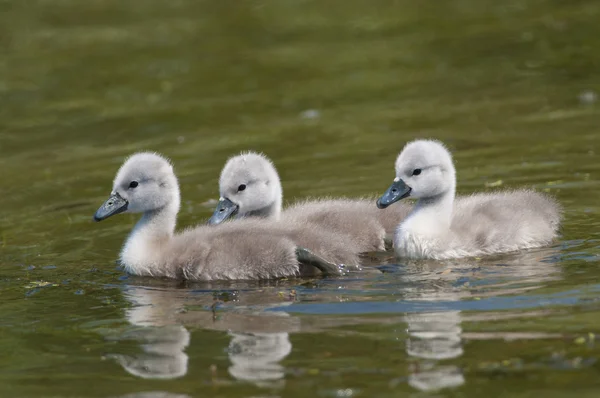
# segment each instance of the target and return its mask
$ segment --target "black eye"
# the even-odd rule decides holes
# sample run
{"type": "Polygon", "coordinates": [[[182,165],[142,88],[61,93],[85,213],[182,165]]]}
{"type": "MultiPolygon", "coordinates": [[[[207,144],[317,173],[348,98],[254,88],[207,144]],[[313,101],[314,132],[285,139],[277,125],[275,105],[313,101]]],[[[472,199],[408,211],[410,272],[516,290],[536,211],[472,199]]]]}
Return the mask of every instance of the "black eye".
{"type": "Polygon", "coordinates": [[[129,188],[135,188],[140,184],[136,181],[131,181],[129,185],[129,188]]]}
{"type": "Polygon", "coordinates": [[[238,189],[238,193],[240,191],[244,191],[246,189],[246,185],[244,184],[240,184],[242,185],[239,185],[238,189]]]}
{"type": "Polygon", "coordinates": [[[420,175],[422,170],[420,169],[414,169],[412,173],[413,177],[414,176],[420,175]]]}

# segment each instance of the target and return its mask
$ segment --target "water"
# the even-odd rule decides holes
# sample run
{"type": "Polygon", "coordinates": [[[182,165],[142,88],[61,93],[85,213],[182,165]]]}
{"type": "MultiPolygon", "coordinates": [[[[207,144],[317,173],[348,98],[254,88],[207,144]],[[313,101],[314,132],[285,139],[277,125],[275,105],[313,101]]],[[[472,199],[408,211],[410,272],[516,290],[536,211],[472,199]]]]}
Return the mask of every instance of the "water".
{"type": "Polygon", "coordinates": [[[109,1],[0,1],[0,395],[19,397],[230,397],[545,396],[597,396],[600,391],[600,310],[599,295],[600,214],[598,78],[600,4],[594,1],[356,1],[109,1]],[[320,195],[356,196],[383,192],[393,178],[393,160],[405,142],[418,136],[442,138],[454,151],[461,193],[527,186],[550,192],[562,202],[566,213],[560,241],[553,247],[518,254],[452,262],[399,262],[383,254],[364,260],[379,266],[383,273],[356,273],[340,278],[269,282],[179,283],[125,276],[114,261],[135,217],[127,215],[94,225],[92,215],[109,193],[114,174],[125,156],[137,150],[156,150],[174,159],[183,194],[180,228],[207,220],[217,194],[217,175],[228,156],[245,149],[261,150],[272,157],[280,170],[287,200],[320,195]]]}

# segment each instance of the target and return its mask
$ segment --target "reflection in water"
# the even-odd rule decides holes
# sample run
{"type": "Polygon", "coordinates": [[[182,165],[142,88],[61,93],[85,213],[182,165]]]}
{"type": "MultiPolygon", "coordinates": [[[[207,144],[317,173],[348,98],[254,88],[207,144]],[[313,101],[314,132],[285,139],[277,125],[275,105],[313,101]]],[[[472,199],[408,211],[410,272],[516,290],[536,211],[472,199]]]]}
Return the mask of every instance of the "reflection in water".
{"type": "MultiPolygon", "coordinates": [[[[255,306],[250,312],[246,308],[242,317],[228,316],[223,321],[230,327],[235,325],[237,331],[228,331],[232,338],[227,352],[232,365],[229,368],[229,373],[236,379],[250,382],[262,387],[283,387],[284,383],[285,369],[279,363],[291,353],[292,347],[289,337],[289,331],[298,329],[297,320],[292,318],[284,311],[263,313],[265,309],[273,307],[281,307],[291,305],[291,301],[268,305],[261,305],[259,311],[255,306]],[[262,326],[257,326],[257,320],[262,322],[262,326]]],[[[219,329],[225,325],[218,325],[219,329]]]]}
{"type": "Polygon", "coordinates": [[[425,359],[440,360],[444,359],[455,358],[463,354],[460,335],[461,331],[460,324],[461,320],[460,311],[449,311],[443,312],[418,314],[418,313],[407,315],[405,319],[409,325],[408,332],[414,339],[407,342],[407,353],[412,356],[425,359]]]}
{"type": "Polygon", "coordinates": [[[213,313],[205,311],[192,312],[188,315],[183,309],[186,304],[202,305],[206,306],[213,303],[213,298],[208,295],[198,295],[188,290],[171,290],[153,289],[130,286],[126,292],[126,296],[135,306],[127,311],[127,318],[131,324],[139,327],[127,333],[123,338],[139,340],[143,352],[138,355],[111,355],[131,374],[143,378],[170,379],[184,376],[188,370],[188,357],[185,351],[190,342],[190,333],[180,322],[193,323],[207,329],[226,330],[231,338],[227,352],[231,363],[229,373],[236,379],[251,382],[257,385],[275,387],[282,386],[286,370],[278,363],[291,353],[292,347],[288,332],[298,329],[298,322],[283,311],[264,313],[265,309],[275,306],[280,307],[292,304],[292,302],[278,302],[274,304],[265,304],[265,300],[274,299],[263,294],[255,295],[250,294],[249,306],[236,306],[236,312],[223,313],[217,318],[213,313]]]}
{"type": "MultiPolygon", "coordinates": [[[[285,310],[296,298],[295,292],[287,297],[281,292],[298,286],[291,280],[289,285],[278,285],[274,288],[240,283],[226,290],[227,301],[219,308],[218,315],[205,309],[214,308],[216,290],[223,292],[224,286],[203,286],[203,290],[175,289],[128,286],[124,296],[135,305],[127,313],[127,318],[133,326],[124,337],[138,340],[143,351],[137,355],[113,355],[127,372],[138,377],[165,379],[180,377],[188,373],[188,357],[185,351],[190,343],[190,333],[183,325],[226,332],[231,339],[226,350],[230,363],[228,371],[233,378],[263,387],[284,387],[286,370],[280,362],[293,351],[289,334],[300,331],[315,331],[364,323],[395,324],[399,321],[388,315],[376,317],[323,316],[322,312],[314,318],[291,316],[285,310]],[[188,305],[202,310],[185,310],[188,305]],[[272,307],[277,307],[277,311],[264,311],[272,307]]],[[[406,352],[412,360],[409,370],[408,384],[419,391],[429,391],[460,386],[466,382],[461,369],[452,363],[463,354],[463,345],[461,300],[467,304],[477,297],[520,294],[543,286],[543,282],[560,277],[560,270],[552,260],[556,253],[551,249],[492,259],[451,262],[417,262],[404,264],[396,274],[381,275],[376,279],[362,277],[324,280],[316,290],[307,289],[302,297],[309,302],[315,301],[310,292],[319,292],[319,301],[330,303],[347,300],[340,293],[339,285],[343,280],[344,290],[349,289],[363,294],[349,294],[358,303],[361,299],[378,300],[376,294],[381,285],[390,284],[401,287],[402,302],[410,304],[404,319],[407,325],[406,352]],[[327,293],[335,293],[327,300],[324,287],[327,293]],[[425,304],[428,312],[419,312],[425,304]]],[[[312,304],[300,303],[295,309],[312,304]]]]}
{"type": "Polygon", "coordinates": [[[408,324],[408,336],[406,346],[406,351],[409,356],[416,358],[420,361],[411,370],[409,378],[409,385],[423,391],[434,390],[451,387],[456,387],[464,384],[465,380],[461,370],[456,366],[451,365],[445,366],[439,366],[437,361],[456,358],[463,354],[461,338],[461,316],[460,311],[446,311],[448,312],[428,313],[420,314],[418,313],[407,315],[405,319],[408,324]]]}
{"type": "Polygon", "coordinates": [[[188,365],[188,357],[184,351],[190,341],[190,333],[182,326],[172,325],[174,326],[155,327],[147,326],[132,333],[126,337],[135,339],[142,342],[141,347],[143,352],[135,356],[125,355],[113,355],[126,371],[135,376],[143,378],[160,379],[171,379],[181,377],[187,373],[188,365]]]}
{"type": "MultiPolygon", "coordinates": [[[[260,386],[274,386],[265,382],[283,381],[285,368],[278,363],[291,353],[292,347],[288,333],[229,333],[232,337],[228,351],[230,360],[232,364],[229,368],[229,372],[235,379],[253,382],[260,386]]],[[[277,385],[282,387],[282,382],[277,385]]]]}
{"type": "MultiPolygon", "coordinates": [[[[410,368],[409,385],[421,391],[429,391],[462,386],[465,382],[465,378],[460,368],[454,365],[445,365],[444,361],[460,357],[463,353],[461,333],[461,311],[449,311],[422,313],[412,313],[405,316],[408,336],[406,343],[406,353],[418,361],[410,368]]],[[[412,274],[416,287],[406,292],[405,299],[416,301],[441,301],[445,302],[458,301],[462,298],[475,295],[456,283],[468,273],[481,272],[482,267],[486,273],[499,268],[498,264],[483,263],[467,260],[459,262],[445,262],[446,270],[436,274],[435,279],[430,278],[432,274],[422,273],[422,268],[412,274]],[[426,282],[419,287],[418,283],[421,276],[426,282]]],[[[511,279],[515,278],[522,282],[536,282],[556,278],[559,268],[549,261],[558,254],[554,249],[544,249],[518,254],[504,259],[500,267],[504,278],[509,274],[511,279]],[[539,261],[544,258],[548,265],[539,261]]],[[[509,289],[511,294],[531,289],[531,285],[526,287],[509,289]]],[[[407,268],[416,267],[423,268],[423,262],[418,265],[408,265],[407,268]]],[[[476,290],[477,295],[485,292],[476,290]]],[[[441,265],[437,263],[433,267],[441,265]]]]}
{"type": "MultiPolygon", "coordinates": [[[[416,363],[411,366],[408,384],[421,391],[439,390],[443,388],[458,387],[466,382],[460,369],[453,365],[441,365],[439,361],[460,357],[463,353],[461,337],[461,311],[442,311],[444,312],[413,313],[405,315],[408,337],[406,341],[406,351],[409,356],[417,359],[416,363]]],[[[459,301],[461,297],[448,286],[448,281],[439,280],[432,286],[427,286],[420,289],[411,289],[405,297],[406,300],[425,301],[459,301]]]]}
{"type": "Polygon", "coordinates": [[[113,355],[126,371],[137,377],[157,379],[171,379],[184,376],[188,369],[188,357],[185,351],[190,342],[190,333],[181,325],[172,324],[169,320],[177,310],[182,303],[174,296],[174,301],[162,300],[164,292],[156,290],[133,287],[126,292],[126,296],[135,306],[126,311],[126,317],[131,324],[140,327],[130,331],[123,337],[140,341],[141,353],[137,355],[113,355]]]}

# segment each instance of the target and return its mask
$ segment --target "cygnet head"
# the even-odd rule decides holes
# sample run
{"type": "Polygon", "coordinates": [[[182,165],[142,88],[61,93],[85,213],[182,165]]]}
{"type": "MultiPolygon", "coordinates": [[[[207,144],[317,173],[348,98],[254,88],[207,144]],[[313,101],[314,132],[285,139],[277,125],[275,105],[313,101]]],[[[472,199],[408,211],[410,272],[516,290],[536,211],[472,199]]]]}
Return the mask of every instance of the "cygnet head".
{"type": "Polygon", "coordinates": [[[169,160],[156,153],[143,152],[135,154],[128,158],[118,171],[114,180],[111,195],[97,211],[94,216],[95,221],[101,221],[113,215],[124,212],[133,213],[142,213],[154,211],[170,206],[177,212],[179,205],[179,190],[176,176],[169,160]]]}
{"type": "Polygon", "coordinates": [[[221,173],[219,182],[220,200],[209,222],[211,224],[218,224],[233,216],[242,217],[250,216],[277,217],[280,210],[282,198],[282,190],[280,180],[274,165],[268,158],[261,154],[253,152],[246,152],[231,158],[227,161],[221,173]]]}
{"type": "Polygon", "coordinates": [[[396,179],[384,194],[377,202],[377,206],[383,209],[395,202],[407,197],[426,199],[438,197],[450,192],[454,195],[455,187],[455,170],[450,152],[446,148],[441,142],[433,140],[417,140],[407,143],[395,162],[396,179]]]}

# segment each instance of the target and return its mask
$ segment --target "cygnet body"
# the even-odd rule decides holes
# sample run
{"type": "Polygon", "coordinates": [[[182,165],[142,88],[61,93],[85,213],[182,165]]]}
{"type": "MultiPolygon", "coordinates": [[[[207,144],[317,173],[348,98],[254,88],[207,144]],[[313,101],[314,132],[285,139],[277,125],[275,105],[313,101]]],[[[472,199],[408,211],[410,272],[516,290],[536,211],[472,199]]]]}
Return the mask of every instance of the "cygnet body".
{"type": "Polygon", "coordinates": [[[209,223],[218,224],[230,217],[242,218],[259,217],[277,220],[288,225],[299,223],[308,224],[350,239],[352,246],[348,248],[356,253],[383,250],[386,233],[391,233],[395,227],[409,212],[409,207],[405,205],[392,208],[382,213],[375,208],[372,199],[341,199],[325,198],[300,202],[293,205],[282,211],[283,192],[279,176],[274,165],[266,156],[253,152],[246,152],[231,158],[226,162],[219,179],[220,200],[209,223]]]}
{"type": "Polygon", "coordinates": [[[556,237],[561,218],[561,211],[555,200],[548,196],[531,190],[520,190],[478,194],[462,197],[455,202],[456,174],[451,155],[441,142],[430,140],[417,140],[407,144],[397,158],[395,165],[396,176],[394,182],[377,203],[379,208],[386,208],[393,203],[406,197],[419,199],[409,215],[397,228],[394,238],[395,253],[400,257],[411,258],[445,259],[493,254],[549,245],[556,237]]]}
{"type": "Polygon", "coordinates": [[[250,220],[234,225],[224,225],[217,228],[203,226],[186,230],[181,233],[175,232],[177,214],[180,206],[180,194],[178,182],[171,164],[166,158],[154,153],[138,153],[128,158],[118,171],[114,180],[111,196],[98,210],[94,217],[97,222],[119,213],[142,213],[142,217],[135,226],[126,241],[120,255],[120,261],[130,274],[193,280],[246,279],[264,279],[296,276],[315,265],[311,256],[306,263],[306,248],[318,255],[329,256],[328,261],[352,265],[358,265],[358,257],[345,251],[345,242],[340,240],[328,241],[327,246],[322,243],[329,236],[323,236],[317,231],[310,233],[254,220],[250,220]]]}

